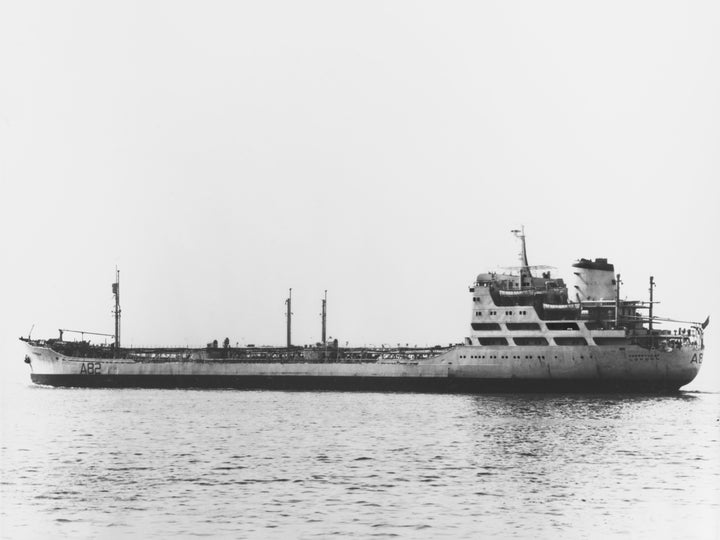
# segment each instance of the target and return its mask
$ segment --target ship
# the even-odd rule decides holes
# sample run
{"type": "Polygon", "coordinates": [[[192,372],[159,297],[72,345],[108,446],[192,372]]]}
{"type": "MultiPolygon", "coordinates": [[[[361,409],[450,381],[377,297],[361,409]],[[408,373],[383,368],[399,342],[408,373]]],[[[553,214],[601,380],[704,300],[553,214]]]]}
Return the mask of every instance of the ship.
{"type": "Polygon", "coordinates": [[[28,350],[25,358],[33,384],[65,387],[218,388],[294,390],[337,390],[484,393],[521,392],[588,392],[671,393],[693,381],[703,363],[704,335],[710,317],[703,322],[681,321],[656,316],[653,311],[654,278],[650,276],[649,301],[621,299],[621,277],[606,258],[578,259],[572,266],[572,287],[551,273],[552,267],[528,265],[525,233],[523,228],[511,231],[520,240],[519,265],[479,274],[469,287],[472,308],[469,333],[461,342],[423,347],[351,347],[326,338],[327,291],[322,301],[322,338],[317,344],[299,346],[291,344],[292,288],[286,301],[287,339],[285,346],[231,346],[227,337],[222,345],[215,341],[198,348],[177,347],[149,348],[120,346],[120,287],[119,270],[113,283],[115,334],[60,329],[58,338],[43,339],[21,338],[28,350]],[[96,336],[111,337],[111,343],[92,343],[96,336]],[[67,339],[67,334],[80,335],[80,339],[67,339]],[[675,328],[659,329],[660,324],[675,328]]]}

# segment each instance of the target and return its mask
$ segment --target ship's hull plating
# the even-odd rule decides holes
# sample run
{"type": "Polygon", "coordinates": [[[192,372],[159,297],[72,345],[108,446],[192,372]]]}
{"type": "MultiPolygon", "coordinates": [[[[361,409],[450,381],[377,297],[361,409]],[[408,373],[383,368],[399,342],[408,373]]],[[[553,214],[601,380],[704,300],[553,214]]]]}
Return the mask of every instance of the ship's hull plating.
{"type": "Polygon", "coordinates": [[[458,346],[434,358],[417,361],[387,361],[356,363],[302,363],[211,361],[141,361],[66,357],[48,348],[28,345],[32,381],[39,384],[70,387],[206,388],[447,392],[491,393],[496,392],[673,392],[692,381],[702,362],[702,349],[647,350],[636,346],[620,347],[567,346],[543,347],[486,347],[458,346]]]}
{"type": "Polygon", "coordinates": [[[604,379],[501,379],[418,377],[401,377],[291,376],[211,376],[175,375],[123,375],[94,377],[90,379],[74,375],[55,375],[31,374],[31,380],[38,384],[60,387],[110,388],[160,388],[274,390],[374,391],[381,392],[473,393],[509,393],[513,392],[534,393],[666,393],[679,391],[679,384],[668,381],[643,381],[604,379]]]}

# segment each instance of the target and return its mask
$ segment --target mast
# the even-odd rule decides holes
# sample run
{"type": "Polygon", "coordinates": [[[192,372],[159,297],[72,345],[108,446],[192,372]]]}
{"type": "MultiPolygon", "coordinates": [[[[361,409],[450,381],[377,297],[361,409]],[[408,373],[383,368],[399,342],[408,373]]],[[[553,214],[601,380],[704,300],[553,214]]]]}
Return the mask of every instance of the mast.
{"type": "Polygon", "coordinates": [[[521,259],[521,263],[526,269],[529,276],[530,272],[529,266],[526,249],[526,237],[524,231],[524,224],[521,227],[521,241],[522,247],[520,255],[521,259]]]}
{"type": "Polygon", "coordinates": [[[290,348],[291,346],[291,318],[292,314],[291,309],[291,301],[292,287],[289,290],[289,295],[285,302],[287,306],[286,316],[287,322],[287,347],[290,348]]]}
{"type": "Polygon", "coordinates": [[[524,225],[522,225],[520,230],[515,229],[511,231],[521,242],[521,250],[519,254],[520,262],[520,283],[521,289],[525,284],[526,278],[532,278],[532,275],[529,266],[526,249],[526,239],[524,231],[524,225]]]}
{"type": "Polygon", "coordinates": [[[324,292],[324,297],[322,301],[322,309],[321,316],[322,324],[321,343],[326,344],[326,321],[327,313],[326,309],[327,301],[327,289],[324,292]]]}
{"type": "Polygon", "coordinates": [[[618,328],[619,324],[619,318],[620,296],[620,290],[621,278],[620,280],[621,275],[617,273],[616,278],[616,287],[615,310],[615,328],[618,328]]]}
{"type": "Polygon", "coordinates": [[[649,301],[649,325],[650,343],[650,347],[653,348],[654,339],[653,336],[653,290],[655,286],[654,280],[654,276],[650,276],[649,301]]]}
{"type": "Polygon", "coordinates": [[[115,301],[115,305],[113,313],[115,320],[114,347],[116,352],[120,347],[120,322],[121,316],[119,284],[120,286],[119,275],[119,271],[116,267],[116,281],[112,285],[112,290],[114,297],[115,301]]]}

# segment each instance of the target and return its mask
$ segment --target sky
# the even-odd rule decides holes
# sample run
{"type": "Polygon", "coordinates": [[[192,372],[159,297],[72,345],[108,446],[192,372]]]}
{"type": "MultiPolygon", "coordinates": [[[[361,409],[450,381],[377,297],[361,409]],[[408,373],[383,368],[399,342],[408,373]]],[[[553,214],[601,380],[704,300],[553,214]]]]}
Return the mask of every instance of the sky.
{"type": "MultiPolygon", "coordinates": [[[[0,351],[3,363],[21,363],[24,353],[17,336],[56,337],[58,328],[113,332],[111,283],[117,266],[121,272],[123,345],[199,345],[229,337],[232,343],[285,344],[284,299],[293,287],[293,342],[301,344],[320,340],[320,299],[328,289],[328,334],[352,345],[457,343],[468,333],[472,297],[467,287],[481,271],[517,264],[518,243],[509,230],[525,225],[530,263],[551,265],[566,279],[576,258],[607,257],[622,275],[624,297],[646,299],[649,275],[656,277],[657,315],[700,322],[720,304],[720,287],[714,278],[718,267],[720,148],[720,4],[714,1],[506,2],[360,1],[3,2],[0,6],[0,248],[0,351]]],[[[708,330],[704,381],[720,381],[716,314],[708,330]]]]}

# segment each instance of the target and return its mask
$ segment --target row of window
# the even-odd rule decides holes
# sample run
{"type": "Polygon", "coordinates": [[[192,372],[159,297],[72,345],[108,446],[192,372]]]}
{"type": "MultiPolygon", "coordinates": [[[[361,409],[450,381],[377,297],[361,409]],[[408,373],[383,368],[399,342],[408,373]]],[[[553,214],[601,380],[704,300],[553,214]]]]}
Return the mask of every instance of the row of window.
{"type": "MultiPolygon", "coordinates": [[[[498,355],[459,355],[459,359],[498,359],[496,358],[505,359],[519,359],[523,358],[527,360],[537,359],[541,360],[545,360],[548,358],[544,355],[523,355],[525,356],[517,355],[500,355],[498,358],[498,355]]],[[[554,358],[556,361],[559,357],[555,354],[554,358]]],[[[580,355],[580,359],[584,359],[584,355],[580,355]]],[[[589,355],[590,360],[591,359],[595,358],[591,355],[589,355]]]]}
{"type": "MultiPolygon", "coordinates": [[[[547,338],[543,337],[512,337],[513,343],[518,346],[546,346],[550,344],[547,338]]],[[[554,337],[552,339],[556,345],[588,345],[587,340],[583,337],[554,337]]],[[[481,337],[476,338],[479,344],[484,346],[501,345],[509,345],[507,337],[481,337]]],[[[616,339],[611,343],[600,341],[596,338],[596,344],[601,345],[617,345],[622,343],[616,339]]],[[[471,342],[467,344],[473,344],[471,342]]]]}
{"type": "MultiPolygon", "coordinates": [[[[483,360],[486,358],[498,358],[498,356],[493,354],[488,356],[483,354],[471,354],[470,356],[466,355],[460,355],[460,358],[469,358],[479,360],[483,360]]],[[[511,358],[515,360],[520,360],[521,356],[518,354],[508,355],[510,354],[501,354],[499,358],[502,360],[508,360],[511,358]]],[[[536,357],[530,354],[527,354],[524,356],[525,360],[529,360],[533,358],[537,358],[539,360],[545,360],[545,355],[539,355],[536,357]]],[[[557,360],[557,356],[555,356],[555,360],[557,360]]]]}
{"type": "MultiPolygon", "coordinates": [[[[496,355],[460,355],[459,358],[462,359],[496,359],[499,357],[496,355]]],[[[546,360],[546,356],[542,355],[526,355],[522,358],[527,359],[533,359],[546,360]]],[[[502,359],[521,359],[521,355],[500,355],[499,358],[502,359]]],[[[558,359],[557,355],[553,358],[558,359]]],[[[579,358],[583,359],[584,355],[579,358]]]]}
{"type": "MultiPolygon", "coordinates": [[[[519,315],[527,315],[527,310],[522,310],[516,311],[506,310],[505,313],[506,316],[519,315]]],[[[492,310],[487,312],[488,316],[493,316],[497,315],[497,311],[492,311],[492,310]]],[[[482,311],[476,311],[475,314],[477,317],[483,316],[484,312],[482,311]]]]}
{"type": "MultiPolygon", "coordinates": [[[[547,330],[554,331],[579,331],[580,329],[578,323],[567,321],[561,322],[549,322],[545,323],[547,330]]],[[[541,324],[532,322],[525,323],[507,322],[506,325],[508,330],[542,330],[541,324]]],[[[484,323],[472,322],[471,327],[475,330],[479,331],[486,330],[484,331],[500,330],[502,329],[499,323],[484,323]]],[[[592,330],[596,328],[591,327],[590,323],[587,323],[587,328],[592,330]]]]}

